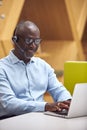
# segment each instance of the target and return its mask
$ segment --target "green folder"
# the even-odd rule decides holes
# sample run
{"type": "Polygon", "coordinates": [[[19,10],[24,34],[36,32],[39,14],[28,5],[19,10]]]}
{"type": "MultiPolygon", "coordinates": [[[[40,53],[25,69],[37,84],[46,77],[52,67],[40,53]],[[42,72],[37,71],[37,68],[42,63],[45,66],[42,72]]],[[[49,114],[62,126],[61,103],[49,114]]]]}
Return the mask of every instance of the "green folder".
{"type": "Polygon", "coordinates": [[[74,87],[76,83],[87,83],[87,62],[85,61],[68,61],[64,63],[64,85],[70,92],[72,95],[74,87]]]}

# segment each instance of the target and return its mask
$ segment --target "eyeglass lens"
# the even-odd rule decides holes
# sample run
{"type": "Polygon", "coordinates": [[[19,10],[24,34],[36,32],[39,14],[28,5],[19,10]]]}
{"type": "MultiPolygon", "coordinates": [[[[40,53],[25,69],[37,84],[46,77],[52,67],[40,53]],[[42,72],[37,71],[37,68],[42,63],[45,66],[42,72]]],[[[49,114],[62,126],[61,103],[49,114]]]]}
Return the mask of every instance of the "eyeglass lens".
{"type": "Polygon", "coordinates": [[[30,44],[35,43],[36,45],[40,44],[41,40],[40,38],[32,39],[34,38],[26,38],[25,40],[26,44],[30,44]]]}

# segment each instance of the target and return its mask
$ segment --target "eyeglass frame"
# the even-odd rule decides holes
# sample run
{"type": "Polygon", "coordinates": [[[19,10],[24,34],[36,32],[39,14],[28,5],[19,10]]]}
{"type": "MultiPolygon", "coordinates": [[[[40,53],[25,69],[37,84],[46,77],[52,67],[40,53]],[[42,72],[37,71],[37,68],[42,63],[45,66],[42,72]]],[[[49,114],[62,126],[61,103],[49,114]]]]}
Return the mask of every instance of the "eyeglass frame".
{"type": "Polygon", "coordinates": [[[24,42],[28,45],[32,44],[33,42],[35,45],[39,45],[41,43],[42,39],[40,38],[25,38],[25,39],[21,36],[19,34],[18,38],[19,36],[23,41],[24,39],[24,42]],[[36,41],[39,40],[39,42],[36,41]],[[31,43],[30,41],[31,39],[31,43]],[[29,41],[28,42],[28,40],[29,40],[29,41]]]}

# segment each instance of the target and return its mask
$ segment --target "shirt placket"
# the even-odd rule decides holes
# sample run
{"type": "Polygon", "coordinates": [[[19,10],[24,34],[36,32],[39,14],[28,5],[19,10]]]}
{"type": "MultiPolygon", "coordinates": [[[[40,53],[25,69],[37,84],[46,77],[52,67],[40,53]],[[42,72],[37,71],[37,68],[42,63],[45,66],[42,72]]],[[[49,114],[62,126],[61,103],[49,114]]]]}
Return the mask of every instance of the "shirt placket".
{"type": "Polygon", "coordinates": [[[32,82],[31,77],[29,71],[30,71],[29,66],[29,64],[25,66],[26,76],[28,80],[28,90],[29,94],[33,101],[34,99],[32,95],[32,88],[31,90],[32,85],[31,87],[32,82]]]}

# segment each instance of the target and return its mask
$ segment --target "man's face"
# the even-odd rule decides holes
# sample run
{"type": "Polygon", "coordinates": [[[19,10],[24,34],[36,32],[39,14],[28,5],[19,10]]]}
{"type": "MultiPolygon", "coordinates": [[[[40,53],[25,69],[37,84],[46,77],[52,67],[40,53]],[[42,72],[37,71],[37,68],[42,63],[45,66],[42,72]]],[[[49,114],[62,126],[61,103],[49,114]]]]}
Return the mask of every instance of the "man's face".
{"type": "Polygon", "coordinates": [[[30,37],[26,37],[21,36],[17,37],[19,38],[19,42],[18,43],[20,47],[24,50],[24,57],[28,58],[29,56],[31,58],[35,53],[37,50],[41,41],[41,40],[42,39],[38,38],[33,37],[35,38],[30,37]]]}
{"type": "MultiPolygon", "coordinates": [[[[19,45],[22,50],[24,50],[23,54],[22,52],[19,54],[25,59],[29,59],[34,55],[38,48],[41,41],[40,36],[40,34],[38,30],[32,30],[34,31],[27,29],[29,28],[24,28],[24,30],[17,35],[18,39],[18,40],[17,44],[19,45]]],[[[17,52],[18,51],[20,51],[17,47],[18,46],[16,46],[15,50],[17,48],[17,52]]]]}

